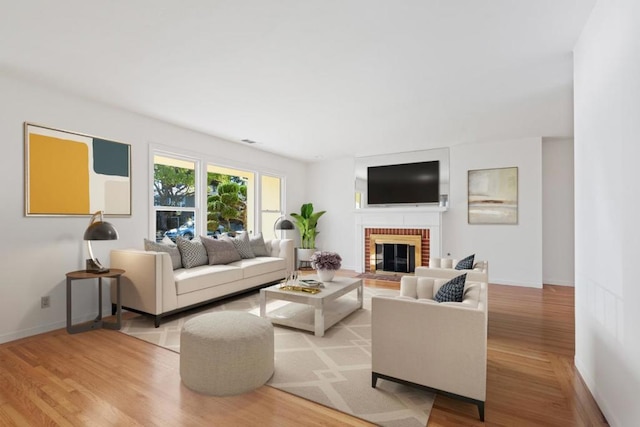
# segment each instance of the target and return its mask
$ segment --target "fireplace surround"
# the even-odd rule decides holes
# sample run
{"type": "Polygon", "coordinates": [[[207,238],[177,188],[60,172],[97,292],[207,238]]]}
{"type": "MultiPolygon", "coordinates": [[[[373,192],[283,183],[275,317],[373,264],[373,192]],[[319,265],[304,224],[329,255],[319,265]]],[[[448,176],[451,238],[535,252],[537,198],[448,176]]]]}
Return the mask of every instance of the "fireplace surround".
{"type": "Polygon", "coordinates": [[[437,206],[428,206],[426,207],[410,207],[404,208],[388,207],[357,209],[355,213],[356,251],[356,271],[361,273],[371,271],[371,248],[370,243],[367,239],[367,234],[387,234],[396,236],[420,234],[421,238],[421,249],[420,264],[424,266],[428,265],[429,257],[441,257],[441,217],[446,208],[437,206]]]}
{"type": "MultiPolygon", "coordinates": [[[[428,265],[429,253],[429,230],[425,229],[395,229],[365,228],[365,260],[368,260],[365,266],[365,271],[373,273],[382,271],[399,272],[413,272],[416,266],[428,265]],[[407,246],[406,263],[413,265],[407,266],[407,270],[395,269],[389,269],[377,264],[386,263],[380,259],[380,252],[377,250],[376,245],[382,245],[407,246]]],[[[382,257],[388,257],[388,255],[383,254],[382,257]]],[[[389,264],[388,259],[386,264],[389,264]]]]}

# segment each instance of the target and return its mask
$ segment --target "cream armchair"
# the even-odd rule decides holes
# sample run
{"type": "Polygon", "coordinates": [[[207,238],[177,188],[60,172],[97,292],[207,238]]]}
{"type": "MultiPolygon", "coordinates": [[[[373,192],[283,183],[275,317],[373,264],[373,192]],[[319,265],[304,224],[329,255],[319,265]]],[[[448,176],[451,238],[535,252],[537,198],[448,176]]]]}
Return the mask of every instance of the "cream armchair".
{"type": "Polygon", "coordinates": [[[401,294],[397,297],[373,296],[372,301],[372,387],[376,387],[378,379],[388,380],[431,390],[478,405],[480,419],[484,421],[484,405],[486,394],[487,352],[487,282],[466,282],[462,302],[437,302],[432,299],[447,279],[427,277],[405,276],[401,280],[401,294]]]}
{"type": "Polygon", "coordinates": [[[489,265],[488,261],[476,261],[472,269],[458,270],[454,269],[458,262],[458,259],[448,258],[429,258],[429,267],[416,267],[415,274],[417,276],[444,278],[450,279],[464,273],[467,273],[467,280],[472,281],[489,282],[489,265]]]}

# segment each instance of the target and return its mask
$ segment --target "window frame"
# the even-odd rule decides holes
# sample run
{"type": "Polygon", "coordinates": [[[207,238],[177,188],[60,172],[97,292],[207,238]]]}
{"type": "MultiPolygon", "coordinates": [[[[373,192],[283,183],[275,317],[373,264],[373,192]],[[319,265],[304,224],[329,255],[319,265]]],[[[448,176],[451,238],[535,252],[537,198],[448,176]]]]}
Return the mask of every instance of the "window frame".
{"type": "Polygon", "coordinates": [[[286,197],[286,175],[270,170],[259,170],[254,166],[227,161],[213,160],[211,156],[169,148],[158,145],[150,145],[149,154],[149,193],[148,197],[149,203],[149,217],[148,234],[150,239],[156,239],[156,223],[157,211],[179,210],[175,207],[155,206],[153,182],[155,178],[154,173],[155,156],[167,157],[185,161],[193,162],[195,167],[195,185],[194,208],[188,207],[178,209],[183,211],[194,212],[195,218],[195,235],[203,235],[207,231],[208,171],[208,165],[218,167],[240,170],[252,173],[254,177],[254,190],[253,211],[254,223],[251,231],[254,235],[262,232],[265,239],[269,239],[273,231],[273,224],[266,224],[267,230],[262,222],[262,176],[268,176],[280,179],[280,205],[279,216],[285,215],[286,197]]]}

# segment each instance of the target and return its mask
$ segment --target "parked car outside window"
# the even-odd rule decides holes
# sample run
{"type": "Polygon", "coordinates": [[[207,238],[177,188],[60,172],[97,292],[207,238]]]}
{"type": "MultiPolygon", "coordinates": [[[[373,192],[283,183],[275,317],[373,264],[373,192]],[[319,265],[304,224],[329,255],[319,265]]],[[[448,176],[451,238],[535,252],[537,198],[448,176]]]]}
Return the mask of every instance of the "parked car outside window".
{"type": "MultiPolygon", "coordinates": [[[[168,230],[163,234],[170,239],[175,242],[178,236],[191,240],[195,235],[195,229],[193,221],[188,221],[179,227],[168,230]]],[[[211,237],[215,237],[220,235],[225,232],[224,226],[220,225],[217,230],[213,231],[207,231],[207,235],[211,237]]],[[[242,231],[242,224],[238,224],[232,223],[231,227],[233,231],[242,231]]]]}

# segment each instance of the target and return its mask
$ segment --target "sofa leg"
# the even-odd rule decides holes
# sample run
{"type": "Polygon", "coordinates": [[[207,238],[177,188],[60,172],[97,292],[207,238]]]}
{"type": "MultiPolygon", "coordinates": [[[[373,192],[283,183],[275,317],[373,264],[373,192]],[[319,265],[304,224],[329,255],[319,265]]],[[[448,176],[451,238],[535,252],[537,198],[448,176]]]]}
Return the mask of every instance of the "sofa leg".
{"type": "Polygon", "coordinates": [[[376,388],[377,382],[378,377],[376,373],[372,372],[372,388],[376,388]]]}
{"type": "Polygon", "coordinates": [[[479,414],[480,419],[483,423],[484,421],[485,403],[483,402],[479,402],[477,403],[479,414]]]}
{"type": "Polygon", "coordinates": [[[111,307],[111,315],[115,315],[117,312],[117,304],[113,304],[112,302],[111,307]]]}
{"type": "Polygon", "coordinates": [[[161,316],[156,315],[154,318],[154,322],[155,328],[158,328],[160,326],[160,322],[161,316]]]}

